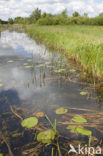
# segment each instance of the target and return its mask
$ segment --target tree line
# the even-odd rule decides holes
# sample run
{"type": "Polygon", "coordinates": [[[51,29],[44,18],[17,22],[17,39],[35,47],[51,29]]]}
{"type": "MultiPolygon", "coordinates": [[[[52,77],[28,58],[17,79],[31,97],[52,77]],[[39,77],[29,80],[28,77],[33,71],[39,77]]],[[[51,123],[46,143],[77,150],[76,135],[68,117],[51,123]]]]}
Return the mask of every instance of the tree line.
{"type": "MultiPolygon", "coordinates": [[[[38,8],[34,10],[30,16],[25,18],[21,17],[16,17],[15,19],[9,18],[7,22],[6,23],[11,24],[31,24],[48,25],[68,25],[72,24],[83,25],[103,25],[103,13],[100,13],[98,16],[94,17],[88,17],[88,15],[89,14],[85,13],[81,16],[77,11],[72,14],[72,16],[69,16],[67,10],[68,9],[63,10],[61,13],[53,15],[54,14],[46,13],[47,12],[41,13],[41,10],[38,8]]],[[[4,21],[0,20],[1,25],[2,24],[6,24],[5,23],[4,21]]]]}

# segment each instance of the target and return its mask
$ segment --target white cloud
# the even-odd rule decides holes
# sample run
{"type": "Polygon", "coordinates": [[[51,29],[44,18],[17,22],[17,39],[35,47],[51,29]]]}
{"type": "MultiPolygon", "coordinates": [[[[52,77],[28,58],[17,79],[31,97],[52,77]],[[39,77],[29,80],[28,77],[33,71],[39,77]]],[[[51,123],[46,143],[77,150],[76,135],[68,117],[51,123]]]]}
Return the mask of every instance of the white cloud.
{"type": "Polygon", "coordinates": [[[99,14],[99,13],[103,11],[103,1],[101,0],[97,1],[99,0],[37,0],[39,1],[35,0],[0,0],[0,18],[5,20],[9,18],[10,17],[15,18],[13,17],[20,16],[25,17],[29,16],[32,11],[36,8],[38,7],[39,8],[43,11],[49,12],[52,13],[56,13],[60,12],[65,8],[69,9],[68,10],[68,13],[71,14],[75,11],[79,11],[82,15],[85,11],[86,12],[90,15],[88,16],[95,16],[99,14]]]}

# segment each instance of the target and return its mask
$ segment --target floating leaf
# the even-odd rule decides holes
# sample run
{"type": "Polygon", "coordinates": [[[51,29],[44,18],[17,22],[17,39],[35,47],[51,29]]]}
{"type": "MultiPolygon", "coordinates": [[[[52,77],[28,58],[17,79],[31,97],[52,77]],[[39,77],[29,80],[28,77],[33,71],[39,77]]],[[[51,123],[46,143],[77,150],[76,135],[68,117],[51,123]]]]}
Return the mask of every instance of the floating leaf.
{"type": "Polygon", "coordinates": [[[88,121],[86,119],[80,116],[74,116],[76,117],[72,118],[72,121],[79,123],[86,123],[88,121]]]}
{"type": "Polygon", "coordinates": [[[40,142],[50,144],[48,143],[52,143],[50,142],[55,139],[55,132],[51,129],[44,131],[39,133],[37,136],[37,140],[40,142]]]}
{"type": "Polygon", "coordinates": [[[81,92],[80,91],[80,95],[87,95],[87,92],[83,92],[85,91],[81,92]]]}
{"type": "Polygon", "coordinates": [[[74,69],[70,69],[70,73],[71,71],[72,73],[77,71],[74,69]]]}
{"type": "Polygon", "coordinates": [[[24,63],[24,66],[27,66],[28,64],[29,63],[24,63]]]}
{"type": "Polygon", "coordinates": [[[54,70],[54,72],[59,73],[63,72],[67,69],[61,69],[57,70],[54,70]]]}
{"type": "Polygon", "coordinates": [[[90,136],[92,135],[92,132],[88,130],[82,128],[78,128],[76,129],[77,133],[79,133],[83,135],[90,136]]]}
{"type": "Polygon", "coordinates": [[[1,154],[0,152],[0,156],[3,156],[2,152],[1,154]]]}
{"type": "Polygon", "coordinates": [[[44,113],[42,112],[38,112],[34,115],[37,117],[44,117],[44,113]]]}
{"type": "MultiPolygon", "coordinates": [[[[70,130],[71,133],[77,133],[77,130],[78,126],[72,125],[70,125],[65,128],[69,130],[70,130]]],[[[81,126],[78,127],[80,128],[84,128],[81,126]]]]}
{"type": "Polygon", "coordinates": [[[0,83],[0,87],[2,87],[4,85],[0,83]]]}
{"type": "Polygon", "coordinates": [[[40,64],[36,66],[37,68],[45,66],[45,64],[40,64]]]}
{"type": "Polygon", "coordinates": [[[64,114],[68,112],[68,109],[66,109],[62,107],[60,108],[59,108],[56,110],[56,114],[64,114]]]}
{"type": "Polygon", "coordinates": [[[38,119],[35,117],[29,117],[31,118],[24,119],[21,124],[22,126],[27,128],[31,128],[35,127],[38,123],[38,119]]]}
{"type": "Polygon", "coordinates": [[[70,130],[71,133],[75,133],[76,131],[77,126],[73,125],[69,125],[71,126],[67,126],[66,129],[70,130]]]}
{"type": "Polygon", "coordinates": [[[32,66],[24,66],[27,68],[32,68],[32,66]]]}
{"type": "Polygon", "coordinates": [[[9,60],[8,63],[10,63],[15,62],[13,60],[9,60]]]}

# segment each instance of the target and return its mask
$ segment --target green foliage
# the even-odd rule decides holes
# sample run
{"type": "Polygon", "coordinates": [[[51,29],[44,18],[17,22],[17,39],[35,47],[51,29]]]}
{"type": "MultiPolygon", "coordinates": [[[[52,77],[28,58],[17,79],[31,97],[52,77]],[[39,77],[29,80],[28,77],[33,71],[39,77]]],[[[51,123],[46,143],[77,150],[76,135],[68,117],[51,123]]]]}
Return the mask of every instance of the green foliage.
{"type": "Polygon", "coordinates": [[[54,141],[55,137],[55,132],[51,129],[44,131],[39,133],[37,136],[37,141],[40,142],[50,144],[53,139],[54,141]]]}
{"type": "Polygon", "coordinates": [[[56,114],[64,114],[68,112],[68,109],[66,109],[62,107],[60,108],[59,108],[56,110],[56,114]]]}
{"type": "Polygon", "coordinates": [[[29,117],[31,118],[24,119],[21,124],[23,126],[21,127],[31,128],[35,127],[38,123],[38,119],[35,117],[29,117]]]}
{"type": "MultiPolygon", "coordinates": [[[[103,34],[101,33],[103,30],[103,28],[99,26],[81,26],[76,25],[62,26],[43,26],[28,25],[30,26],[26,26],[26,31],[33,37],[37,37],[43,41],[46,45],[46,46],[51,48],[55,47],[59,50],[64,49],[68,56],[72,58],[74,58],[81,63],[82,68],[83,68],[87,71],[92,74],[93,78],[95,76],[99,78],[103,78],[103,52],[102,54],[103,48],[103,42],[102,44],[103,38],[103,34]]],[[[89,18],[87,17],[76,17],[77,19],[86,21],[91,22],[89,18]]],[[[69,18],[70,21],[73,18],[69,18]]]]}
{"type": "Polygon", "coordinates": [[[53,23],[53,18],[46,16],[47,17],[40,18],[37,22],[37,24],[42,25],[52,25],[53,23]]]}
{"type": "Polygon", "coordinates": [[[76,11],[76,13],[75,11],[72,15],[73,17],[77,17],[81,15],[76,11]]]}
{"type": "Polygon", "coordinates": [[[67,9],[66,9],[62,11],[60,15],[65,18],[69,17],[68,16],[67,9]]]}
{"type": "Polygon", "coordinates": [[[37,8],[37,9],[34,10],[30,16],[30,21],[31,23],[35,23],[36,21],[40,19],[41,15],[41,10],[37,8]]]}
{"type": "Polygon", "coordinates": [[[9,18],[8,20],[8,24],[13,24],[14,22],[12,18],[9,18]]]}
{"type": "Polygon", "coordinates": [[[92,132],[88,130],[81,128],[76,128],[77,133],[79,133],[83,135],[90,136],[92,135],[92,132]]]}
{"type": "Polygon", "coordinates": [[[82,91],[81,93],[80,91],[80,95],[87,95],[87,92],[82,91]]]}
{"type": "Polygon", "coordinates": [[[88,121],[86,119],[80,116],[76,116],[72,118],[72,122],[73,121],[77,123],[86,123],[88,121]]]}

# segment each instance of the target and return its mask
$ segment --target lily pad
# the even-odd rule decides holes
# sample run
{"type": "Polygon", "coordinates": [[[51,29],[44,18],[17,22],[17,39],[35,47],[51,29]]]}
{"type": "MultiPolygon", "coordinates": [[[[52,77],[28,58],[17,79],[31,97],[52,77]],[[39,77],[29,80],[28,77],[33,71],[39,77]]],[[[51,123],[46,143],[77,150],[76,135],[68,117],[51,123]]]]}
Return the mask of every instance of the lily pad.
{"type": "Polygon", "coordinates": [[[65,71],[67,69],[60,69],[58,70],[54,70],[54,72],[59,73],[61,73],[65,71]]]}
{"type": "Polygon", "coordinates": [[[21,124],[23,126],[21,127],[31,128],[35,127],[38,123],[38,119],[35,117],[29,117],[31,118],[24,119],[21,124]]]}
{"type": "Polygon", "coordinates": [[[70,69],[70,73],[71,71],[72,73],[77,71],[74,69],[70,69]]]}
{"type": "Polygon", "coordinates": [[[38,112],[34,115],[37,117],[44,117],[44,113],[42,112],[38,112]]]}
{"type": "Polygon", "coordinates": [[[28,64],[29,63],[24,63],[24,66],[27,66],[28,64]]]}
{"type": "Polygon", "coordinates": [[[66,109],[62,107],[60,108],[59,108],[56,110],[56,114],[64,114],[68,112],[68,109],[66,109]]]}
{"type": "Polygon", "coordinates": [[[42,67],[46,66],[44,65],[46,64],[40,64],[36,66],[37,68],[42,67]]]}
{"type": "Polygon", "coordinates": [[[73,125],[69,125],[71,126],[67,126],[66,129],[70,130],[71,133],[75,133],[76,131],[77,126],[73,125]]]}
{"type": "Polygon", "coordinates": [[[71,133],[77,133],[77,128],[79,128],[83,129],[82,125],[81,127],[80,125],[79,127],[74,125],[70,125],[65,128],[69,130],[70,130],[71,133]]]}
{"type": "Polygon", "coordinates": [[[32,66],[24,66],[27,68],[32,68],[32,66]]]}
{"type": "Polygon", "coordinates": [[[39,133],[37,136],[37,141],[44,143],[48,143],[47,144],[51,143],[51,141],[55,139],[55,132],[51,129],[44,131],[39,133]]]}
{"type": "Polygon", "coordinates": [[[86,123],[88,121],[86,119],[80,116],[74,116],[76,117],[72,118],[72,122],[73,121],[77,123],[86,123]]]}
{"type": "Polygon", "coordinates": [[[9,63],[15,62],[12,60],[8,60],[8,64],[9,63]]]}
{"type": "Polygon", "coordinates": [[[80,92],[80,95],[87,95],[87,92],[83,91],[84,92],[80,92]]]}
{"type": "Polygon", "coordinates": [[[89,130],[87,130],[82,128],[78,128],[76,129],[77,133],[79,133],[83,135],[90,136],[92,135],[92,132],[89,130]]]}
{"type": "Polygon", "coordinates": [[[2,87],[4,85],[0,83],[0,87],[2,87]]]}

